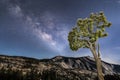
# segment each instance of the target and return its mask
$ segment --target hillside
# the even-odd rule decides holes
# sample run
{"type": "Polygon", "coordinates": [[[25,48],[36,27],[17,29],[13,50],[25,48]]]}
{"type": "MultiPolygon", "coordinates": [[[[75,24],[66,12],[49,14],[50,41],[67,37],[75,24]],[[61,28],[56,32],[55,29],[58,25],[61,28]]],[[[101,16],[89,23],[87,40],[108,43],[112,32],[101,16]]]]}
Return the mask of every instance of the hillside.
{"type": "MultiPolygon", "coordinates": [[[[14,80],[49,80],[47,79],[52,80],[96,80],[97,74],[95,62],[93,58],[88,56],[75,58],[73,57],[56,56],[56,57],[49,59],[37,59],[24,57],[14,56],[8,56],[0,55],[0,78],[1,78],[0,80],[7,80],[3,78],[7,78],[10,80],[9,76],[10,78],[14,73],[14,80]],[[17,78],[21,76],[21,79],[16,79],[15,76],[15,74],[17,78]],[[4,76],[7,75],[7,77],[4,76]]],[[[102,61],[102,63],[104,75],[110,75],[112,76],[120,74],[120,65],[111,64],[106,62],[102,61]]],[[[120,78],[119,76],[118,78],[120,78]]]]}

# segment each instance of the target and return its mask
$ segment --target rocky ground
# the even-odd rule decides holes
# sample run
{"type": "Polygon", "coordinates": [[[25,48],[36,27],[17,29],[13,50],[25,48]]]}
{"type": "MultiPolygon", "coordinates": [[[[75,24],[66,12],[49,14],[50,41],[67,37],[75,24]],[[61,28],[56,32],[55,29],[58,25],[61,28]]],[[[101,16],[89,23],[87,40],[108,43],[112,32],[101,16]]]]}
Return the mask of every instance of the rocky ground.
{"type": "MultiPolygon", "coordinates": [[[[42,59],[42,60],[31,58],[24,57],[12,56],[8,56],[0,55],[0,80],[34,80],[97,80],[97,72],[95,62],[93,58],[88,56],[84,57],[79,57],[77,58],[71,57],[57,56],[53,58],[49,59],[42,59]]],[[[120,75],[119,77],[120,71],[120,65],[116,65],[104,62],[105,61],[102,61],[102,65],[104,74],[105,76],[105,80],[120,80],[120,75]],[[118,79],[115,79],[116,77],[118,79]],[[113,77],[114,79],[112,79],[113,77]]]]}

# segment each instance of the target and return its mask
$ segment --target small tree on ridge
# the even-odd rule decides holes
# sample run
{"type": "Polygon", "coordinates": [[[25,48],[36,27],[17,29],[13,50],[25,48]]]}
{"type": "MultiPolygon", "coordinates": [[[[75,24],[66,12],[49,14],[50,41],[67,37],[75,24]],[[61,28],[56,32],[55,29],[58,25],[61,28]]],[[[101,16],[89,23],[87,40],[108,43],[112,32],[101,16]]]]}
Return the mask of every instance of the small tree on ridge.
{"type": "Polygon", "coordinates": [[[106,31],[104,30],[112,25],[111,24],[111,23],[107,21],[107,20],[103,12],[98,12],[100,13],[91,13],[89,17],[84,19],[81,19],[81,18],[77,20],[77,23],[75,27],[69,32],[68,39],[70,47],[73,51],[77,51],[80,48],[89,48],[93,55],[96,63],[98,76],[99,80],[104,80],[103,74],[102,71],[102,66],[100,57],[99,46],[98,39],[101,38],[106,37],[108,35],[106,31]]]}

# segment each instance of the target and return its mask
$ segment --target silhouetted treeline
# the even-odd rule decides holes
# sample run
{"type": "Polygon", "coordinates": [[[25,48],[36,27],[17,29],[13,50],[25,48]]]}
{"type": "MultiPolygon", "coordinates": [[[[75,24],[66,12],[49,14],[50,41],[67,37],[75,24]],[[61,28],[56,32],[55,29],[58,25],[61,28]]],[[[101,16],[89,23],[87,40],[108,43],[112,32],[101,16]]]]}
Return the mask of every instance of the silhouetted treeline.
{"type": "MultiPolygon", "coordinates": [[[[60,75],[54,70],[46,70],[42,72],[38,73],[39,72],[35,69],[32,69],[31,67],[31,71],[29,71],[24,74],[23,75],[23,71],[21,70],[13,70],[9,68],[10,69],[1,68],[0,71],[0,80],[73,80],[71,79],[70,78],[66,76],[60,75]]],[[[105,80],[120,80],[120,75],[114,74],[116,75],[108,75],[104,76],[105,80]]],[[[75,74],[74,76],[74,80],[88,80],[86,78],[82,76],[83,77],[79,77],[79,79],[75,78],[76,76],[75,74]]],[[[98,78],[94,79],[97,80],[97,79],[98,78]]]]}
{"type": "MultiPolygon", "coordinates": [[[[112,75],[106,75],[104,76],[104,80],[120,80],[120,75],[116,74],[112,75]]],[[[97,76],[95,80],[98,80],[98,78],[97,76]]]]}
{"type": "Polygon", "coordinates": [[[41,78],[40,72],[39,74],[37,71],[38,70],[32,70],[28,72],[25,73],[27,74],[23,74],[23,71],[19,70],[6,69],[2,68],[0,71],[0,80],[40,80],[41,78]]]}

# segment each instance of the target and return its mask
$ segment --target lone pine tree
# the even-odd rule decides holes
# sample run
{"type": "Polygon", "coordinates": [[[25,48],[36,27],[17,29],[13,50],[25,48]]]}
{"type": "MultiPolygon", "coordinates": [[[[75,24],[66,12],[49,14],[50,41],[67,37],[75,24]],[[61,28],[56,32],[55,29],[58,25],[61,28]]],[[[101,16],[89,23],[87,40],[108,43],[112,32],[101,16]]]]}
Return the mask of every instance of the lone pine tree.
{"type": "Polygon", "coordinates": [[[69,32],[68,39],[71,50],[76,51],[80,48],[86,48],[90,49],[90,50],[92,53],[94,57],[96,64],[97,68],[97,72],[99,80],[104,80],[103,74],[102,71],[102,66],[100,56],[99,46],[98,39],[101,38],[106,37],[108,35],[105,29],[111,26],[111,23],[107,21],[107,20],[103,12],[98,12],[100,13],[91,13],[89,17],[84,19],[81,19],[81,18],[77,20],[77,23],[75,27],[69,32]]]}

